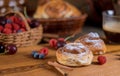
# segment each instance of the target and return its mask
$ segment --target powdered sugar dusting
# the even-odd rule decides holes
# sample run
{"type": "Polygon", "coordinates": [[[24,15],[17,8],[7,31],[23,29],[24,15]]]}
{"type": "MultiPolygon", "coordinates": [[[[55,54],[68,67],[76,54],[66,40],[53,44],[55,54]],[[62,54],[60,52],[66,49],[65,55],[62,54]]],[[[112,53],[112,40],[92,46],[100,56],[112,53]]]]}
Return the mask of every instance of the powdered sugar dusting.
{"type": "Polygon", "coordinates": [[[99,37],[98,33],[94,33],[92,32],[88,34],[89,37],[98,38],[99,38],[99,37]]]}
{"type": "Polygon", "coordinates": [[[88,43],[92,44],[92,46],[93,44],[95,48],[102,48],[101,41],[100,39],[92,40],[91,40],[87,38],[85,38],[85,42],[88,43]]]}
{"type": "Polygon", "coordinates": [[[85,48],[85,46],[83,44],[79,43],[69,43],[65,45],[65,48],[69,50],[79,50],[83,48],[85,48]]]}
{"type": "Polygon", "coordinates": [[[92,44],[87,46],[93,46],[94,48],[98,48],[102,49],[102,44],[101,43],[102,41],[99,37],[98,33],[94,33],[92,32],[88,34],[86,38],[83,39],[84,42],[90,44],[92,44]]]}

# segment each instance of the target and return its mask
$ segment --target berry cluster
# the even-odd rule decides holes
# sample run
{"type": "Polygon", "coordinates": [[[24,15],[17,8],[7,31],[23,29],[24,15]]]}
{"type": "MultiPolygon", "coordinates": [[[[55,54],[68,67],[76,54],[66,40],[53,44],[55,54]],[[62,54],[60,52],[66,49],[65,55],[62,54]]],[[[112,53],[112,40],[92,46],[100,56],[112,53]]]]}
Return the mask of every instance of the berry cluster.
{"type": "Polygon", "coordinates": [[[17,51],[17,49],[16,45],[12,44],[8,44],[6,45],[2,43],[0,43],[0,53],[3,53],[11,55],[15,54],[17,51]]]}
{"type": "MultiPolygon", "coordinates": [[[[0,19],[0,32],[6,34],[16,33],[25,32],[26,31],[26,27],[24,21],[21,19],[22,18],[14,14],[11,15],[7,16],[1,16],[0,19]]],[[[35,19],[32,20],[28,19],[27,18],[28,23],[32,29],[33,28],[40,26],[39,25],[39,21],[38,21],[35,19]]]]}
{"type": "Polygon", "coordinates": [[[5,16],[7,17],[4,16],[0,17],[0,32],[6,34],[17,33],[26,31],[26,28],[24,22],[20,17],[14,15],[12,16],[5,16]]]}
{"type": "Polygon", "coordinates": [[[61,38],[57,39],[52,39],[49,41],[49,45],[53,48],[57,48],[57,49],[64,46],[66,43],[64,38],[61,38]]]}
{"type": "Polygon", "coordinates": [[[48,48],[44,48],[40,49],[40,51],[35,51],[37,50],[33,51],[32,52],[32,56],[37,59],[44,59],[48,54],[48,48]]]}

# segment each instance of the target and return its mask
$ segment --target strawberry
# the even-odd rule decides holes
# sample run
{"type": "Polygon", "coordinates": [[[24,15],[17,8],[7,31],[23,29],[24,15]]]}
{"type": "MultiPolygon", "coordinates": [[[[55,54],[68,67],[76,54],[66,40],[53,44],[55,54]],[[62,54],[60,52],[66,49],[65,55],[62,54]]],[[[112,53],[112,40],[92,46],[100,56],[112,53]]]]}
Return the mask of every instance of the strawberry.
{"type": "Polygon", "coordinates": [[[98,56],[98,60],[97,58],[99,64],[102,65],[106,63],[106,57],[104,56],[98,56]]]}
{"type": "Polygon", "coordinates": [[[20,27],[18,24],[14,23],[11,25],[13,25],[13,29],[17,31],[21,28],[20,27]]]}
{"type": "Polygon", "coordinates": [[[1,24],[0,26],[0,32],[4,31],[3,30],[3,26],[1,24]]]}
{"type": "Polygon", "coordinates": [[[12,29],[12,25],[9,23],[7,23],[7,25],[6,23],[4,27],[7,28],[12,29]]]}
{"type": "Polygon", "coordinates": [[[49,41],[49,45],[52,47],[56,48],[57,42],[57,40],[56,39],[52,39],[49,41]]]}
{"type": "Polygon", "coordinates": [[[3,33],[7,34],[11,34],[12,32],[12,30],[8,28],[4,28],[3,33]]]}

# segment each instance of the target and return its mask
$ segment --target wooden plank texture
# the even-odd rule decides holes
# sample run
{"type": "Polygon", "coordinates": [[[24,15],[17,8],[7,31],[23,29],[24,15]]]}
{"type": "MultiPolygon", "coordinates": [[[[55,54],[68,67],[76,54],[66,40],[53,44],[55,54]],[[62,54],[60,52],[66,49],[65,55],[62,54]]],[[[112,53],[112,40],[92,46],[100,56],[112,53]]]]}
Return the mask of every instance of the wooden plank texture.
{"type": "MultiPolygon", "coordinates": [[[[57,70],[52,67],[48,65],[47,66],[47,61],[52,60],[50,61],[55,61],[56,59],[55,54],[55,50],[50,48],[49,47],[50,51],[49,49],[49,54],[46,58],[42,60],[38,59],[33,59],[31,56],[31,51],[34,49],[38,50],[43,47],[48,47],[48,44],[42,44],[40,45],[27,47],[25,48],[19,48],[18,52],[16,53],[18,54],[12,55],[0,55],[0,76],[39,76],[37,75],[44,76],[62,76],[57,70]]],[[[93,62],[93,64],[89,66],[83,67],[75,67],[73,71],[67,73],[70,74],[67,76],[116,76],[114,75],[120,76],[120,52],[114,52],[112,53],[108,53],[104,55],[107,57],[107,63],[104,65],[100,65],[96,64],[97,57],[95,55],[93,62]]],[[[120,51],[120,45],[107,45],[108,50],[107,50],[108,52],[113,51],[120,51]]]]}

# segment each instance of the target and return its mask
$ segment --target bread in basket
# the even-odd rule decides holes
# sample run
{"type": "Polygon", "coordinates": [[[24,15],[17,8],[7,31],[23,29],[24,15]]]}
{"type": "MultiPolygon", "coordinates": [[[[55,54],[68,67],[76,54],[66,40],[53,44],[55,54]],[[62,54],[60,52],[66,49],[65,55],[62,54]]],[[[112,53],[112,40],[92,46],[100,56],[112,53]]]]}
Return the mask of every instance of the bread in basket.
{"type": "Polygon", "coordinates": [[[58,34],[63,36],[64,35],[69,35],[79,31],[80,32],[84,22],[87,16],[85,13],[83,13],[76,8],[72,5],[62,0],[52,0],[50,1],[45,4],[41,6],[41,5],[37,7],[37,9],[34,15],[34,18],[38,18],[38,19],[43,25],[44,29],[44,33],[53,33],[58,34]]]}
{"type": "Polygon", "coordinates": [[[23,14],[17,11],[11,11],[8,13],[4,15],[7,16],[7,14],[14,14],[20,16],[18,17],[22,17],[21,18],[24,22],[26,29],[26,31],[25,32],[15,33],[8,34],[0,33],[0,42],[2,42],[8,44],[14,44],[18,47],[21,47],[28,46],[36,44],[41,41],[42,37],[43,31],[42,25],[39,26],[34,28],[30,28],[30,27],[26,19],[23,14]]]}

